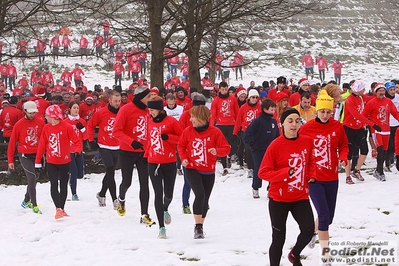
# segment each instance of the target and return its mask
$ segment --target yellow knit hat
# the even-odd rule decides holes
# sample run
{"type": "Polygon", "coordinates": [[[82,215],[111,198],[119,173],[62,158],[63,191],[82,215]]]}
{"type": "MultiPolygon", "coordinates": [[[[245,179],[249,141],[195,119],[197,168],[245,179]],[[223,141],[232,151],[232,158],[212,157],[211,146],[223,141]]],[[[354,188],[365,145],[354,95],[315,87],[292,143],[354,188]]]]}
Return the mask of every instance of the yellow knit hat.
{"type": "Polygon", "coordinates": [[[322,90],[321,89],[320,94],[316,100],[316,111],[323,109],[326,109],[333,110],[334,106],[334,99],[328,95],[327,91],[326,90],[322,90]]]}

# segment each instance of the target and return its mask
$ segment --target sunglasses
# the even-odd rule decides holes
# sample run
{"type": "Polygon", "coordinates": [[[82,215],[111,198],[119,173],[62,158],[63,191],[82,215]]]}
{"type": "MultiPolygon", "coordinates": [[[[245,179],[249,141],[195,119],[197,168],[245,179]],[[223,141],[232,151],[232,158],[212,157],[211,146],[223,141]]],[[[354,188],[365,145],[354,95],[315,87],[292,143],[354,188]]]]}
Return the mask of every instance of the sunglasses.
{"type": "Polygon", "coordinates": [[[255,98],[256,99],[260,97],[256,96],[252,96],[249,98],[255,98]]]}

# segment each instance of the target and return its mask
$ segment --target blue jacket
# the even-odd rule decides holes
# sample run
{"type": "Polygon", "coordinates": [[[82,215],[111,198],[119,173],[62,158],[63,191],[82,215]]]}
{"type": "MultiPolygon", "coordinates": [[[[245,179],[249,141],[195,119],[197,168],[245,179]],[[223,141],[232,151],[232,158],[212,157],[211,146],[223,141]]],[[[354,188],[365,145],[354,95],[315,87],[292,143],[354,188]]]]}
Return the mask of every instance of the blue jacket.
{"type": "Polygon", "coordinates": [[[251,149],[254,150],[253,147],[255,147],[260,151],[264,152],[273,140],[279,136],[279,131],[278,127],[277,122],[272,115],[267,114],[262,111],[262,114],[258,118],[254,119],[244,132],[244,141],[247,145],[251,146],[251,149]]]}

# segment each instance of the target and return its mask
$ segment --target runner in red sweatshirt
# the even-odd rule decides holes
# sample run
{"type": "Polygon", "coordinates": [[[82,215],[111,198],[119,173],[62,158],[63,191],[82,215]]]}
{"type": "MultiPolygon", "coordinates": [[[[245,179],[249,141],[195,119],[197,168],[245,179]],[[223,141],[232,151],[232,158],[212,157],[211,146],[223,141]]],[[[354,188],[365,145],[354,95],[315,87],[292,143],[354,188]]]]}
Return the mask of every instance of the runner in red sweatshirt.
{"type": "MultiPolygon", "coordinates": [[[[338,188],[338,171],[339,165],[346,166],[348,153],[349,152],[348,143],[344,128],[340,122],[333,119],[334,99],[328,95],[326,91],[322,90],[316,101],[316,118],[309,121],[300,128],[300,134],[308,136],[313,139],[316,162],[316,177],[314,182],[309,183],[309,193],[318,215],[318,218],[315,223],[316,225],[315,232],[318,232],[320,245],[323,259],[328,260],[328,253],[324,252],[329,248],[329,226],[332,222],[334,217],[338,188]]],[[[308,247],[314,248],[316,239],[316,235],[315,233],[308,247]]]]}
{"type": "Polygon", "coordinates": [[[231,160],[230,156],[236,153],[237,149],[237,140],[233,135],[233,131],[239,107],[238,106],[237,98],[233,95],[229,95],[228,90],[228,84],[224,81],[219,83],[219,92],[218,97],[215,97],[211,105],[211,110],[210,125],[214,125],[220,129],[224,135],[231,146],[231,150],[229,155],[220,159],[224,169],[222,175],[224,176],[228,174],[227,168],[231,168],[231,160]]]}
{"type": "Polygon", "coordinates": [[[159,233],[158,238],[166,239],[166,233],[165,224],[170,224],[171,218],[168,208],[172,200],[175,183],[177,169],[176,168],[176,145],[180,137],[182,130],[177,120],[173,117],[167,115],[164,109],[163,98],[159,96],[155,96],[147,103],[152,119],[149,120],[147,133],[148,145],[144,156],[148,161],[149,174],[155,195],[154,203],[159,225],[159,233]]]}
{"type": "Polygon", "coordinates": [[[21,206],[24,208],[32,208],[33,212],[38,214],[42,213],[37,205],[36,192],[36,184],[40,174],[35,169],[35,159],[40,137],[44,123],[43,119],[36,117],[38,110],[35,103],[32,101],[28,101],[23,104],[24,117],[15,124],[11,135],[7,153],[8,155],[8,167],[11,171],[15,169],[14,163],[15,147],[18,142],[18,157],[24,170],[28,182],[26,194],[21,206]]]}
{"type": "Polygon", "coordinates": [[[117,210],[119,215],[124,216],[126,212],[125,201],[125,195],[132,182],[133,168],[135,164],[138,172],[140,188],[140,192],[141,218],[140,222],[150,224],[154,223],[148,215],[149,192],[148,175],[148,165],[147,160],[143,160],[143,156],[148,144],[147,133],[147,127],[149,116],[147,105],[147,101],[151,99],[150,90],[146,87],[138,87],[134,92],[133,102],[125,105],[121,108],[117,115],[113,131],[114,136],[119,140],[120,146],[120,160],[122,176],[122,181],[119,188],[119,206],[117,210]]]}
{"type": "Polygon", "coordinates": [[[64,121],[71,124],[80,141],[78,145],[70,145],[71,161],[69,164],[70,168],[70,184],[72,195],[72,201],[79,201],[79,198],[77,194],[77,179],[82,179],[84,175],[84,166],[83,145],[83,141],[87,139],[86,121],[79,116],[79,104],[75,102],[71,102],[69,105],[69,112],[68,116],[64,121]]]}
{"type": "Polygon", "coordinates": [[[375,97],[367,103],[363,111],[363,115],[377,125],[381,130],[372,133],[375,144],[377,148],[377,167],[373,175],[373,176],[381,181],[385,181],[385,175],[383,171],[383,166],[386,154],[388,147],[390,131],[390,115],[392,115],[395,119],[399,120],[399,113],[396,107],[393,102],[389,98],[385,97],[386,86],[390,86],[394,87],[396,85],[392,82],[387,82],[386,84],[378,83],[375,88],[376,97],[375,97]]]}
{"type": "Polygon", "coordinates": [[[69,177],[69,162],[71,161],[70,154],[70,141],[74,145],[79,145],[80,140],[71,125],[62,120],[63,116],[61,108],[57,105],[51,105],[46,109],[45,116],[48,123],[44,127],[40,139],[35,161],[35,168],[42,168],[41,159],[46,152],[47,174],[50,181],[51,196],[55,205],[56,209],[55,219],[63,218],[68,216],[64,209],[67,196],[67,189],[69,177]],[[58,183],[60,183],[60,189],[58,189],[58,183]]]}
{"type": "Polygon", "coordinates": [[[115,136],[113,132],[114,127],[117,114],[118,114],[121,101],[121,97],[119,92],[114,90],[110,92],[109,103],[107,106],[94,113],[88,123],[88,139],[92,150],[98,149],[102,160],[106,170],[105,176],[103,178],[101,190],[96,194],[96,198],[98,199],[100,207],[106,207],[106,193],[108,189],[113,202],[113,206],[115,211],[119,205],[116,192],[115,174],[115,170],[119,157],[119,141],[115,136]],[[98,133],[97,144],[94,139],[94,133],[97,126],[98,126],[98,133]]]}
{"type": "Polygon", "coordinates": [[[362,115],[364,104],[362,97],[365,91],[365,85],[362,81],[356,80],[351,86],[351,93],[345,101],[343,125],[348,139],[349,152],[348,157],[348,164],[345,168],[346,176],[346,184],[355,184],[352,180],[351,176],[360,181],[365,181],[360,172],[360,169],[366,159],[368,152],[368,146],[366,137],[367,133],[365,129],[366,124],[381,132],[381,128],[373,122],[362,115]],[[357,165],[351,174],[351,161],[354,156],[358,156],[357,165]]]}
{"type": "Polygon", "coordinates": [[[178,151],[182,162],[182,166],[186,168],[186,178],[195,195],[195,199],[193,205],[193,211],[195,223],[194,236],[195,239],[204,239],[203,224],[209,207],[208,203],[215,180],[215,176],[217,157],[223,157],[230,153],[230,146],[222,132],[208,122],[210,118],[211,114],[208,108],[202,104],[198,106],[193,106],[190,111],[192,125],[185,129],[182,134],[178,143],[178,151]]]}
{"type": "MultiPolygon", "coordinates": [[[[254,164],[249,145],[245,145],[244,140],[244,133],[249,124],[256,118],[260,116],[261,112],[261,108],[259,98],[259,93],[254,89],[250,89],[248,97],[247,102],[240,107],[238,113],[233,131],[233,135],[237,136],[239,140],[239,144],[237,154],[240,167],[243,168],[244,162],[244,149],[245,151],[245,156],[247,164],[248,172],[248,178],[252,178],[253,174],[254,164]]],[[[246,92],[240,92],[241,95],[246,92]]]]}
{"type": "Polygon", "coordinates": [[[263,158],[258,175],[260,178],[270,182],[269,195],[269,212],[272,228],[272,243],[269,250],[270,266],[279,266],[286,234],[286,223],[289,211],[298,224],[300,229],[300,233],[297,238],[297,241],[287,258],[295,265],[300,265],[300,253],[312,238],[314,230],[314,219],[308,195],[308,182],[316,177],[316,164],[313,155],[313,140],[309,137],[298,134],[298,130],[300,126],[300,114],[296,109],[288,108],[282,113],[280,120],[283,128],[283,135],[275,139],[269,146],[263,158]]]}

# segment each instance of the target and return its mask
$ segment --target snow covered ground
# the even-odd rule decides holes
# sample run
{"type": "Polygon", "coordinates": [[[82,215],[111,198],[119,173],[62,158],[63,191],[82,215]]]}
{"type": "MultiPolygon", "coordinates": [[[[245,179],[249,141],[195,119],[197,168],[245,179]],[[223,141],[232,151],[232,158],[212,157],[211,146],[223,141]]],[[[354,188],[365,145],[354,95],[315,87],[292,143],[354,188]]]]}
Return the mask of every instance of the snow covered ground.
{"type": "MultiPolygon", "coordinates": [[[[261,199],[252,199],[251,180],[246,177],[246,172],[233,165],[236,170],[223,178],[220,173],[222,168],[219,164],[216,182],[210,201],[210,210],[204,225],[206,236],[205,240],[193,240],[194,221],[192,215],[182,214],[181,194],[183,183],[183,176],[177,176],[174,197],[169,209],[172,217],[172,222],[167,228],[167,240],[158,239],[158,226],[147,227],[139,223],[140,213],[138,195],[137,173],[134,171],[134,181],[127,194],[127,216],[121,217],[113,210],[111,198],[107,194],[107,207],[99,207],[95,195],[101,187],[102,174],[86,175],[84,179],[78,181],[79,202],[67,201],[65,209],[71,217],[58,220],[54,219],[55,209],[49,193],[50,183],[38,184],[37,189],[38,201],[44,214],[38,215],[20,207],[26,186],[0,186],[0,226],[1,230],[0,245],[0,265],[189,265],[268,265],[268,249],[271,242],[271,232],[266,185],[260,190],[261,199]]],[[[399,186],[399,176],[396,170],[386,174],[387,182],[381,182],[372,177],[370,170],[363,170],[365,181],[354,185],[346,185],[344,174],[340,174],[340,185],[335,220],[330,228],[331,240],[377,241],[384,240],[398,240],[399,230],[399,200],[397,191],[399,186]]],[[[281,265],[292,265],[287,261],[287,256],[296,239],[299,229],[290,215],[287,224],[288,232],[281,265]]],[[[302,265],[319,265],[319,244],[313,249],[305,248],[302,255],[307,256],[302,265]]],[[[150,201],[149,213],[152,218],[156,219],[152,193],[150,201]]],[[[372,168],[375,164],[373,159],[368,159],[365,168],[372,168]]],[[[116,179],[119,186],[121,179],[121,173],[117,170],[116,179]]]]}

